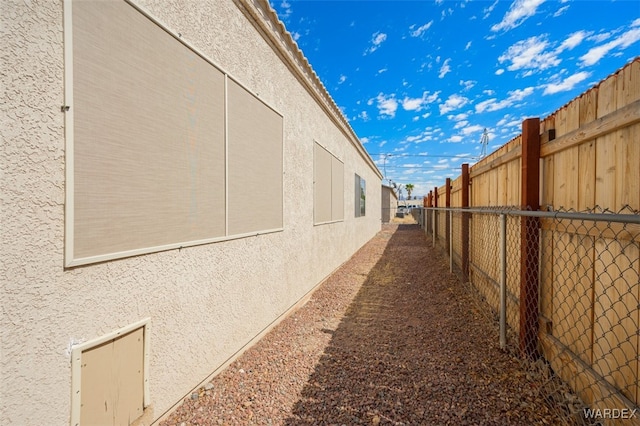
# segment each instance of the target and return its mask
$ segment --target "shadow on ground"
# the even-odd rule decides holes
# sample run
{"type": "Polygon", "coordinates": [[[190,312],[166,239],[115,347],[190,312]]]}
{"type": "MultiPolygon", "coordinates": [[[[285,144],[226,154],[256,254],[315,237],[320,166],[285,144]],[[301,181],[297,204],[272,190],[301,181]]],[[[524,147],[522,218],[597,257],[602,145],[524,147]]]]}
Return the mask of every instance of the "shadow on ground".
{"type": "Polygon", "coordinates": [[[371,271],[336,330],[323,329],[333,337],[304,388],[286,425],[337,424],[536,424],[530,409],[522,408],[521,399],[526,401],[522,387],[528,385],[517,376],[517,363],[498,348],[497,334],[465,296],[463,288],[449,272],[444,259],[431,250],[419,225],[398,225],[396,230],[378,236],[389,239],[383,255],[371,271]]]}

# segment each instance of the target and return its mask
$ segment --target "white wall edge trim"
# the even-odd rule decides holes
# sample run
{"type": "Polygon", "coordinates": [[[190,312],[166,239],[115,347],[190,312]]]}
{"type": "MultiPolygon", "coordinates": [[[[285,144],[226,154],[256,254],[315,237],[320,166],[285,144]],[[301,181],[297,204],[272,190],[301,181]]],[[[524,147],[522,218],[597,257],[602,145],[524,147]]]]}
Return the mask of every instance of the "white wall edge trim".
{"type": "Polygon", "coordinates": [[[65,160],[65,209],[64,252],[64,262],[66,267],[68,261],[73,258],[74,225],[74,210],[73,206],[74,182],[74,130],[73,87],[73,45],[72,22],[72,0],[64,0],[63,7],[63,31],[64,53],[64,105],[60,107],[64,114],[65,160]]]}
{"type": "Polygon", "coordinates": [[[154,253],[176,249],[179,249],[202,245],[239,239],[280,232],[284,232],[284,228],[273,229],[240,234],[199,240],[180,243],[174,243],[166,245],[143,248],[100,255],[74,259],[67,263],[65,267],[73,267],[126,258],[141,255],[154,253]]]}

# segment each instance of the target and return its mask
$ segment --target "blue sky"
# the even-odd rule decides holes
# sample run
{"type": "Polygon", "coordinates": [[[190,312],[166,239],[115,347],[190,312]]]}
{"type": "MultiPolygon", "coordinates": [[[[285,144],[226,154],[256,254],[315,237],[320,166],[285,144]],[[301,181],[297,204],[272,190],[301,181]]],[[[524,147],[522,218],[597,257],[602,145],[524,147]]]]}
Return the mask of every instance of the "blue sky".
{"type": "Polygon", "coordinates": [[[565,1],[523,0],[510,1],[388,0],[268,0],[290,33],[384,175],[398,184],[414,183],[414,195],[420,196],[443,184],[446,177],[458,177],[462,162],[473,164],[481,157],[483,132],[487,129],[489,153],[518,135],[523,120],[530,117],[546,117],[640,55],[640,0],[573,0],[565,1]]]}

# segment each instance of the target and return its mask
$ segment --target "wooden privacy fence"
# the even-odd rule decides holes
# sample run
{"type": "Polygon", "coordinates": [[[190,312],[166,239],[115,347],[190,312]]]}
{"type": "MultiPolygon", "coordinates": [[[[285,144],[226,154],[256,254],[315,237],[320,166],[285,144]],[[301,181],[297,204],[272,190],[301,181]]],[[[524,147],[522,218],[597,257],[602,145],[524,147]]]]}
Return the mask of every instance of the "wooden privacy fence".
{"type": "Polygon", "coordinates": [[[472,211],[480,208],[503,212],[513,208],[535,212],[564,212],[619,213],[637,216],[640,209],[640,57],[545,119],[532,118],[523,121],[521,134],[471,167],[463,163],[460,175],[433,189],[425,199],[424,228],[451,256],[466,281],[471,282],[494,307],[499,303],[498,286],[503,272],[511,302],[507,302],[507,322],[518,334],[519,350],[525,358],[535,359],[542,355],[587,404],[604,404],[603,408],[638,407],[640,398],[639,372],[640,326],[640,225],[612,220],[584,221],[548,213],[536,215],[508,215],[506,242],[509,252],[509,263],[505,272],[498,267],[497,217],[472,211]],[[455,215],[439,208],[460,208],[455,215]]]}

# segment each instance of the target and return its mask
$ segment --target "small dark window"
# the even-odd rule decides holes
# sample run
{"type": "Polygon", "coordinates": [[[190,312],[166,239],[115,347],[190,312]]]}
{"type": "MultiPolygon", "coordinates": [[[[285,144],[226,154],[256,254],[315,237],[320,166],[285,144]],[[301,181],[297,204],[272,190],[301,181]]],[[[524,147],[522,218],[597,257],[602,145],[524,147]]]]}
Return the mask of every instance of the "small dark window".
{"type": "Polygon", "coordinates": [[[366,181],[356,174],[355,177],[355,217],[360,217],[365,216],[366,208],[366,181]]]}

